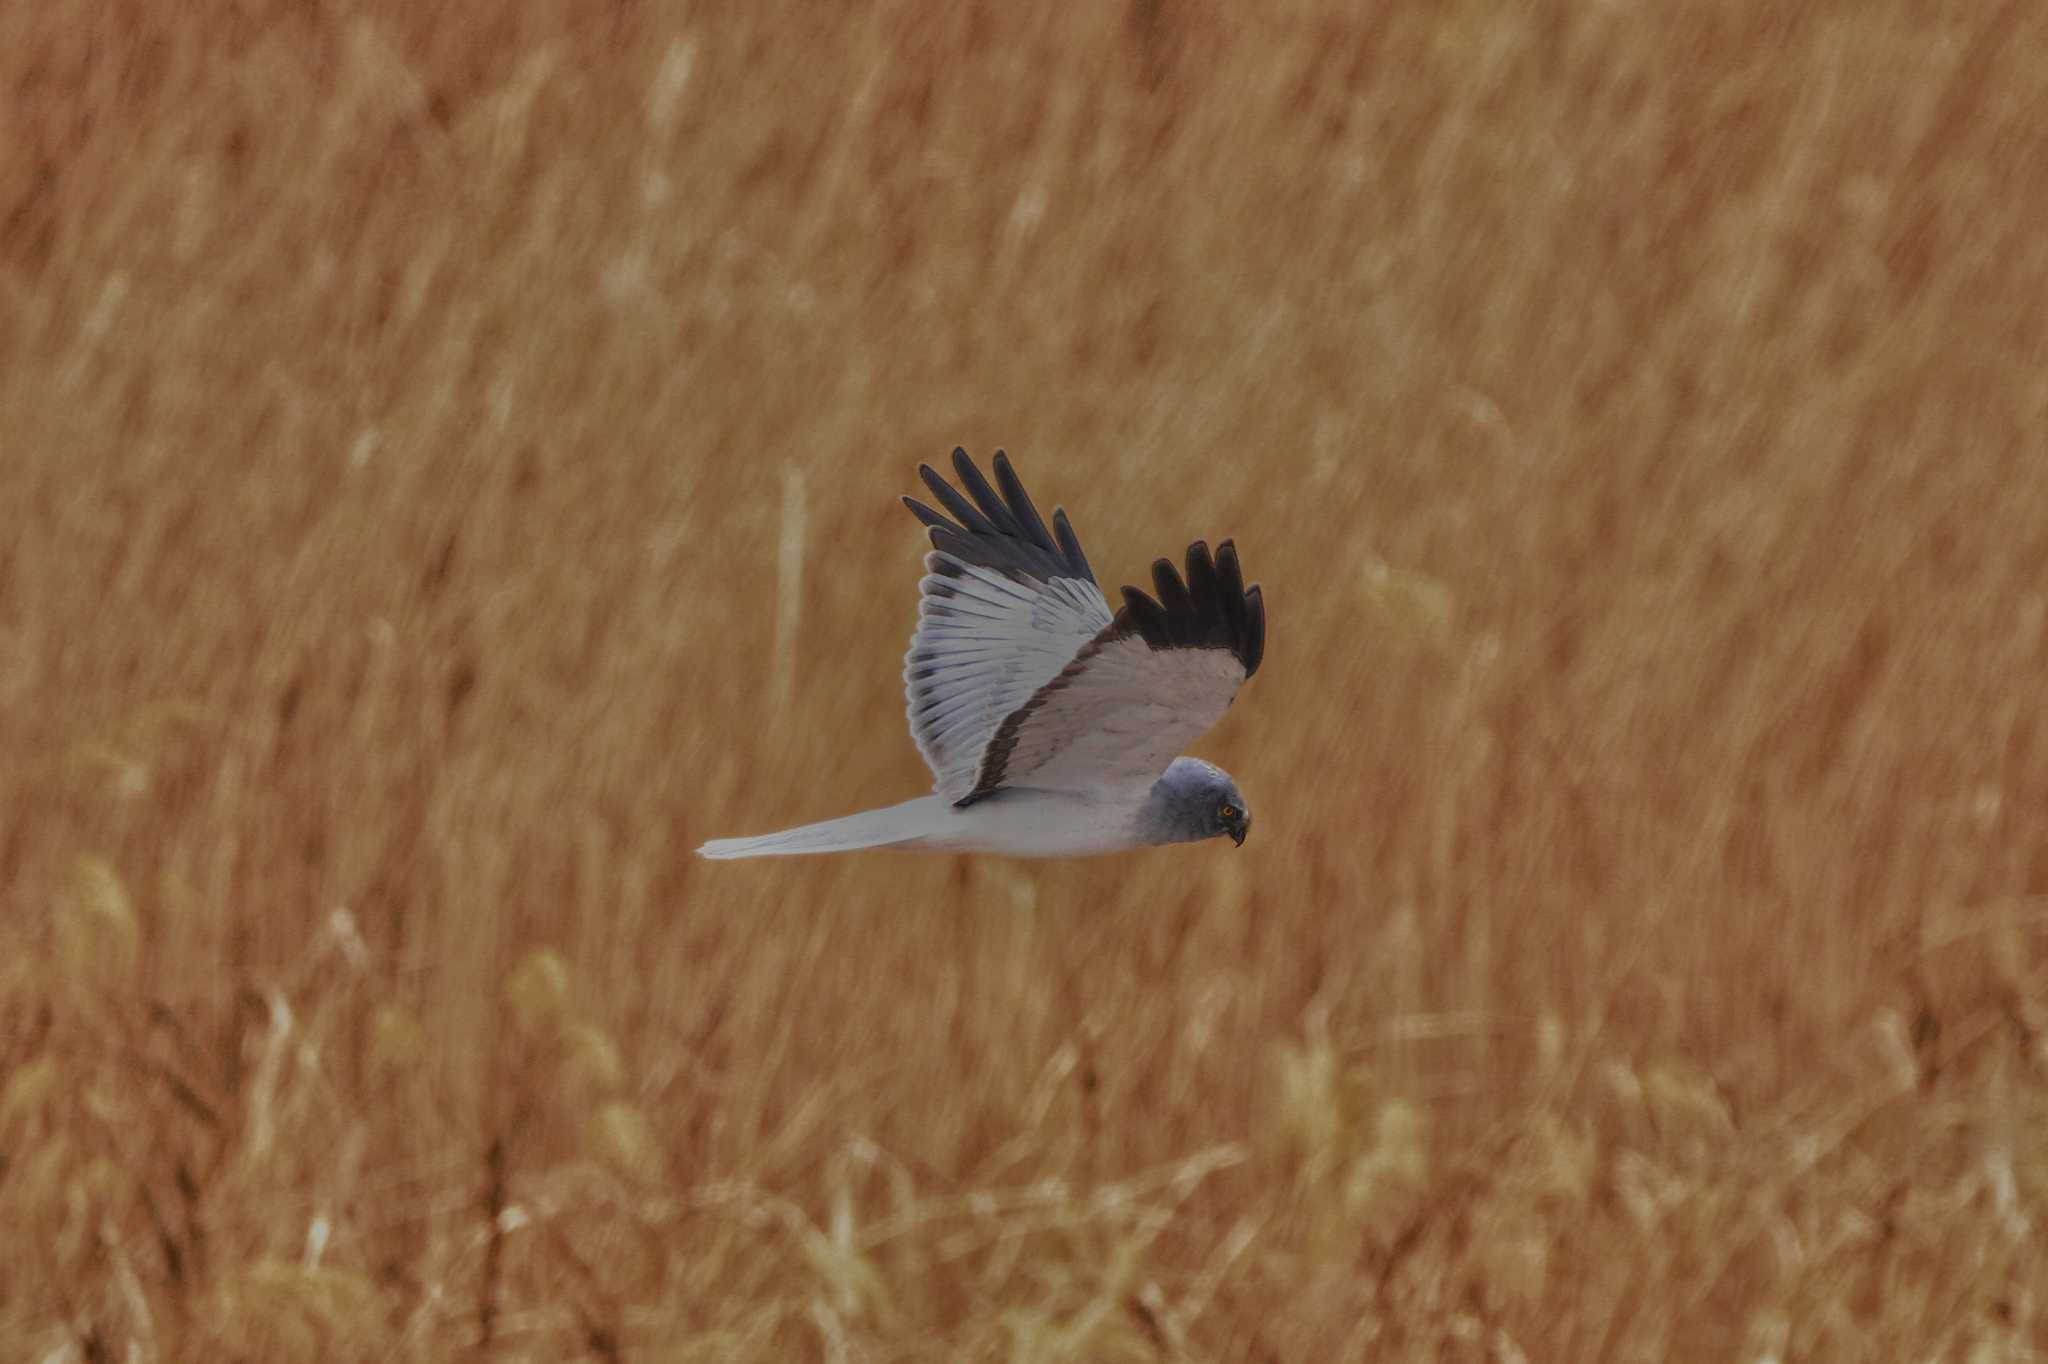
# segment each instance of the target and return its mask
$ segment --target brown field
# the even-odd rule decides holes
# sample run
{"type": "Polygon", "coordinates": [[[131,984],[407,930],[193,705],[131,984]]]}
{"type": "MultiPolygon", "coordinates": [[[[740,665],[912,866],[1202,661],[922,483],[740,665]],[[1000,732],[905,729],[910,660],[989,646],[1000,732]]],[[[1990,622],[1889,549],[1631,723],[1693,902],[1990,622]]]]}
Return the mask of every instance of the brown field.
{"type": "Polygon", "coordinates": [[[882,4],[162,5],[91,0],[0,9],[0,1360],[558,1360],[2025,1360],[2048,1356],[2048,17],[2029,5],[1134,1],[1121,7],[882,4]],[[691,849],[923,791],[899,696],[920,534],[895,499],[954,445],[1011,451],[1044,505],[1063,501],[1112,586],[1194,537],[1235,535],[1271,609],[1267,664],[1199,752],[1233,769],[1258,815],[1252,839],[1061,864],[892,856],[708,865],[691,849]]]}

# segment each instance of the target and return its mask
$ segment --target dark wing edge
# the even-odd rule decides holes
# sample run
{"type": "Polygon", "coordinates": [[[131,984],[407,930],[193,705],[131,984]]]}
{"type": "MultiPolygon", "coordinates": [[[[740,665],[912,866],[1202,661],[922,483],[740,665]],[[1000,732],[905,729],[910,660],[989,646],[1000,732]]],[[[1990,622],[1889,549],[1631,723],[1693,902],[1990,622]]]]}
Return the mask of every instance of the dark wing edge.
{"type": "Polygon", "coordinates": [[[1157,599],[1132,585],[1122,588],[1124,602],[1106,633],[1110,638],[1142,637],[1151,649],[1202,648],[1229,650],[1243,667],[1248,680],[1262,662],[1265,634],[1265,617],[1261,589],[1256,583],[1247,590],[1233,541],[1223,541],[1212,556],[1207,543],[1197,540],[1187,549],[1185,581],[1169,559],[1161,558],[1152,566],[1157,599]]]}
{"type": "Polygon", "coordinates": [[[1008,763],[1023,726],[1060,691],[1069,686],[1101,649],[1116,637],[1116,627],[1113,622],[1086,644],[1060,673],[1036,690],[1026,702],[1007,715],[992,735],[982,755],[975,786],[968,794],[954,802],[955,808],[965,808],[1001,789],[1006,781],[1008,763]]]}
{"type": "Polygon", "coordinates": [[[949,516],[907,495],[902,501],[928,527],[933,548],[965,564],[1042,582],[1060,577],[1097,582],[1064,510],[1055,508],[1050,533],[1001,449],[992,459],[996,483],[993,488],[964,450],[956,446],[952,456],[955,474],[969,496],[963,496],[929,465],[919,465],[919,474],[949,516]]]}

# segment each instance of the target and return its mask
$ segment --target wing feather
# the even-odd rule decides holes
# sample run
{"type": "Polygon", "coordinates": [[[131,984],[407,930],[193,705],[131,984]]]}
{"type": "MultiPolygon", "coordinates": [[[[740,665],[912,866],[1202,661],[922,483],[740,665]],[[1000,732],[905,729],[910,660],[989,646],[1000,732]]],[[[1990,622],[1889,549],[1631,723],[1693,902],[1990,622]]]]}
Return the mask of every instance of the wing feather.
{"type": "Polygon", "coordinates": [[[1068,791],[1097,797],[1121,791],[1142,793],[1188,745],[1221,719],[1246,677],[1241,664],[1226,650],[1195,648],[1155,649],[1138,635],[1106,634],[1014,714],[991,744],[989,756],[995,770],[983,776],[989,791],[1015,786],[1068,791]]]}
{"type": "Polygon", "coordinates": [[[932,547],[920,585],[919,621],[904,664],[907,711],[913,737],[934,774],[936,790],[949,801],[962,802],[972,794],[988,743],[1005,719],[1071,662],[1078,651],[1112,622],[1110,611],[1064,512],[1056,509],[1050,533],[1002,451],[995,456],[993,487],[962,449],[954,450],[953,467],[964,494],[927,465],[919,473],[944,513],[906,496],[905,503],[929,530],[932,547]]]}

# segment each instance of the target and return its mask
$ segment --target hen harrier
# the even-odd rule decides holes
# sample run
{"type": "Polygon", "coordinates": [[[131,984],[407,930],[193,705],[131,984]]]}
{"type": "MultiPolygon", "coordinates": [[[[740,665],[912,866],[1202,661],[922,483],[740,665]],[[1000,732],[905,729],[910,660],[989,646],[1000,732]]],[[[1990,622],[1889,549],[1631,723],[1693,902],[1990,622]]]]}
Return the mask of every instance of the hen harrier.
{"type": "Polygon", "coordinates": [[[1241,846],[1252,818],[1232,778],[1216,766],[1175,752],[1215,724],[1262,659],[1265,620],[1260,587],[1245,588],[1234,544],[1194,542],[1187,551],[1185,580],[1167,558],[1152,567],[1156,598],[1126,585],[1123,606],[1112,615],[1063,509],[1054,512],[1050,534],[1002,451],[995,454],[993,488],[962,449],[953,451],[954,469],[971,502],[928,465],[918,472],[951,518],[909,497],[903,501],[931,530],[917,626],[904,666],[910,730],[935,777],[936,795],[757,837],[714,840],[698,850],[709,859],[820,853],[883,847],[1048,856],[1090,854],[1228,835],[1241,846]]]}

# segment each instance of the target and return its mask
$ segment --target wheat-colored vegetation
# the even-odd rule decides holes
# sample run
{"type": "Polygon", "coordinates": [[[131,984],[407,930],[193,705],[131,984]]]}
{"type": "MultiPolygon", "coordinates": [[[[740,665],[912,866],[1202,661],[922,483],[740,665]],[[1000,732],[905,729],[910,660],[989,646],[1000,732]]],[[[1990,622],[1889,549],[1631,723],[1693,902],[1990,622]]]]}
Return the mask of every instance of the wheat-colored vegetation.
{"type": "Polygon", "coordinates": [[[2027,3],[1436,4],[823,5],[88,3],[0,8],[0,1358],[96,1360],[2013,1360],[2048,1354],[2048,286],[2048,17],[2027,3]],[[918,531],[894,499],[954,444],[1009,448],[1045,502],[1067,502],[1105,579],[1128,580],[1193,536],[1235,535],[1271,603],[1268,663],[1202,750],[1237,773],[1258,815],[1252,840],[1051,866],[937,857],[704,865],[693,846],[916,794],[927,780],[900,721],[918,531]]]}

